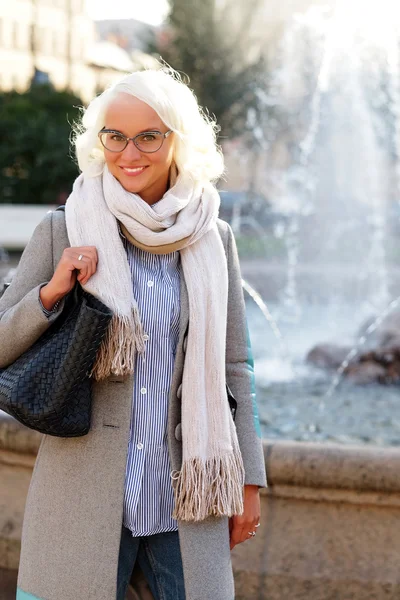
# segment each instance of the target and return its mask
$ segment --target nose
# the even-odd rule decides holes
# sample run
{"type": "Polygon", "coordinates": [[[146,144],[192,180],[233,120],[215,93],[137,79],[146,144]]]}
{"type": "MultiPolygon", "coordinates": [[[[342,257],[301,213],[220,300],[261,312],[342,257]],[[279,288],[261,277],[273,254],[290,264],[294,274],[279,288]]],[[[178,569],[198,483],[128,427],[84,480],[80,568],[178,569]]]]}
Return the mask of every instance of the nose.
{"type": "Polygon", "coordinates": [[[131,160],[131,161],[138,160],[142,157],[140,152],[132,140],[129,140],[128,144],[123,152],[124,158],[131,160]]]}

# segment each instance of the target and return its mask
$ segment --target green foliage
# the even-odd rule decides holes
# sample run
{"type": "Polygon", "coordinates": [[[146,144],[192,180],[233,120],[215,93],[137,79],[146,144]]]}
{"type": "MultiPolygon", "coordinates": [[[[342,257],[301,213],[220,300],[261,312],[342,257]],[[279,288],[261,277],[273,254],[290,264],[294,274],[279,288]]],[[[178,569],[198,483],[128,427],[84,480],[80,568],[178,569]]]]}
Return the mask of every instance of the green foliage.
{"type": "Polygon", "coordinates": [[[221,138],[232,138],[242,135],[246,130],[248,109],[260,110],[260,100],[257,90],[265,89],[267,82],[267,67],[261,51],[254,42],[251,35],[253,21],[256,17],[261,0],[249,0],[241,5],[237,0],[225,0],[224,4],[211,0],[171,0],[171,10],[169,18],[169,41],[156,48],[159,55],[176,70],[190,77],[190,86],[194,91],[201,106],[216,117],[221,129],[221,138]]]}
{"type": "Polygon", "coordinates": [[[34,85],[28,92],[21,94],[14,91],[0,94],[0,182],[0,203],[51,204],[61,203],[70,192],[72,184],[78,173],[78,168],[71,156],[69,140],[72,122],[78,118],[78,107],[82,105],[82,101],[71,93],[55,91],[50,85],[34,85]]]}
{"type": "Polygon", "coordinates": [[[284,240],[275,238],[272,232],[267,236],[262,239],[259,237],[252,235],[245,235],[235,234],[235,238],[239,256],[242,259],[254,259],[256,258],[272,260],[280,260],[286,258],[286,249],[284,240]]]}

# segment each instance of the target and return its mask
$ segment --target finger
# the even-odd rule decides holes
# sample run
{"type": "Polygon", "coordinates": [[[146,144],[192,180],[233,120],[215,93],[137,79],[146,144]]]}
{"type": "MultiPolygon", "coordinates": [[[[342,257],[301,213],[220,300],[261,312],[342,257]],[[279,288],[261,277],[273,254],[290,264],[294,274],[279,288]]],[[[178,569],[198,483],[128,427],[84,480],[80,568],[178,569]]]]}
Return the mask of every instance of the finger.
{"type": "Polygon", "coordinates": [[[250,534],[254,531],[254,528],[250,525],[252,524],[248,524],[244,527],[243,527],[241,532],[239,544],[240,543],[253,539],[254,536],[250,534]]]}
{"type": "Polygon", "coordinates": [[[87,282],[94,273],[96,270],[96,265],[93,259],[91,257],[87,262],[87,268],[81,281],[82,284],[86,284],[87,282]]]}
{"type": "Polygon", "coordinates": [[[234,524],[234,526],[232,530],[231,539],[231,549],[236,545],[244,541],[243,533],[243,529],[240,525],[236,524],[234,524]]]}
{"type": "Polygon", "coordinates": [[[85,285],[87,280],[86,273],[82,268],[82,271],[78,274],[77,279],[82,285],[85,285]]]}
{"type": "Polygon", "coordinates": [[[96,265],[98,262],[98,253],[96,247],[92,247],[92,251],[93,257],[95,261],[96,265]]]}
{"type": "Polygon", "coordinates": [[[92,269],[91,274],[92,275],[96,272],[97,268],[97,266],[98,262],[97,257],[93,256],[91,262],[92,269]]]}
{"type": "Polygon", "coordinates": [[[232,522],[232,526],[230,530],[230,550],[232,550],[235,545],[236,545],[237,541],[235,530],[236,530],[235,524],[236,523],[232,522]]]}
{"type": "Polygon", "coordinates": [[[87,277],[90,267],[90,260],[84,257],[80,260],[76,260],[72,262],[74,267],[78,272],[78,274],[77,278],[80,283],[82,283],[87,277]]]}
{"type": "Polygon", "coordinates": [[[90,256],[87,254],[85,254],[83,249],[81,250],[77,249],[73,249],[67,256],[67,260],[68,260],[74,264],[75,268],[79,268],[82,263],[85,263],[90,262],[90,256]]]}
{"type": "Polygon", "coordinates": [[[87,248],[82,248],[82,251],[86,251],[86,253],[85,258],[89,259],[90,263],[90,264],[86,277],[85,283],[89,280],[91,276],[95,273],[97,269],[98,259],[97,251],[95,247],[91,247],[87,248]]]}
{"type": "Polygon", "coordinates": [[[82,257],[81,258],[77,257],[72,260],[72,264],[74,268],[80,271],[85,271],[85,273],[90,266],[91,262],[91,260],[87,257],[78,255],[82,257]]]}
{"type": "Polygon", "coordinates": [[[257,530],[256,526],[258,522],[259,522],[257,518],[255,518],[249,523],[249,527],[248,531],[254,531],[256,532],[257,530]]]}
{"type": "Polygon", "coordinates": [[[92,246],[88,246],[86,247],[82,247],[74,249],[78,252],[78,253],[88,257],[95,260],[96,264],[98,261],[98,255],[96,247],[92,246]]]}
{"type": "Polygon", "coordinates": [[[82,274],[82,278],[80,279],[80,283],[83,285],[85,285],[88,281],[90,278],[92,274],[90,266],[88,266],[88,268],[82,274]]]}
{"type": "Polygon", "coordinates": [[[257,519],[253,519],[249,524],[248,532],[253,532],[257,533],[257,529],[256,525],[259,523],[259,519],[255,518],[257,519]]]}

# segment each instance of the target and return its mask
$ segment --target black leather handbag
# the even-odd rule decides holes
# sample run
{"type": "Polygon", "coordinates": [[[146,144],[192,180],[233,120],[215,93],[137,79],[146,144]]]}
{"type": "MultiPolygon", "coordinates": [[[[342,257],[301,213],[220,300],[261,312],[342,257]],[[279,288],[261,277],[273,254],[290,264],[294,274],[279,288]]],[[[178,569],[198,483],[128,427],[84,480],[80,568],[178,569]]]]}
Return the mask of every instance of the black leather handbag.
{"type": "Polygon", "coordinates": [[[24,353],[9,366],[0,370],[0,409],[12,416],[25,425],[42,433],[60,437],[74,437],[86,435],[90,428],[91,404],[91,379],[89,375],[95,362],[96,354],[112,317],[112,311],[100,301],[83,290],[78,282],[66,298],[62,313],[44,334],[24,353]]]}

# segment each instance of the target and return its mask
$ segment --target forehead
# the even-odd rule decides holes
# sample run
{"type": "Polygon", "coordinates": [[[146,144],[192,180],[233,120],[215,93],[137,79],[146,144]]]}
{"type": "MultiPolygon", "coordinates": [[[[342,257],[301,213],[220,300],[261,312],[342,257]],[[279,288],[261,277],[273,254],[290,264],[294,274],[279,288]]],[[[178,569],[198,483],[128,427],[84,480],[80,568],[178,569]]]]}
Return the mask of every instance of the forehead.
{"type": "Polygon", "coordinates": [[[115,129],[129,135],[133,135],[138,132],[146,130],[157,129],[161,129],[164,125],[161,119],[154,109],[144,102],[135,97],[125,93],[121,93],[113,99],[107,108],[105,116],[105,127],[111,129],[115,129]]]}

